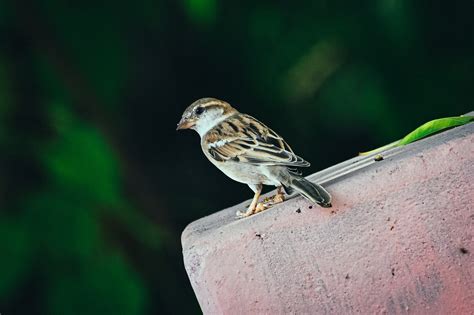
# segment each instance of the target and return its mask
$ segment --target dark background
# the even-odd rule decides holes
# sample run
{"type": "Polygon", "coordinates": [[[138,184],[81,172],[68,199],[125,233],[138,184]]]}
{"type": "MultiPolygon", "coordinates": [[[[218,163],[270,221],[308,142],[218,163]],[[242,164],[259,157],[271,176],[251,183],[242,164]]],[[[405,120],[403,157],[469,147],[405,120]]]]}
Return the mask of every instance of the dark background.
{"type": "Polygon", "coordinates": [[[201,312],[183,268],[179,234],[189,222],[253,196],[248,187],[228,179],[206,160],[201,151],[197,133],[174,131],[183,110],[196,99],[209,96],[225,99],[240,110],[261,119],[286,138],[295,151],[313,164],[306,175],[399,138],[430,119],[462,114],[471,110],[474,79],[474,1],[410,1],[406,0],[344,1],[309,0],[303,1],[144,0],[124,1],[2,0],[0,6],[0,313],[4,314],[188,314],[201,312]]]}

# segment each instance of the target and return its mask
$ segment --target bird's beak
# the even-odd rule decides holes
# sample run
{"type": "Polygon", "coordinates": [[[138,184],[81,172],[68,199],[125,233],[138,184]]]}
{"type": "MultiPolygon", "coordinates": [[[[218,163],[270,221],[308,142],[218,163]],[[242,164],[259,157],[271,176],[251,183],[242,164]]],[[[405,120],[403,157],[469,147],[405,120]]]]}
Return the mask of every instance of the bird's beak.
{"type": "Polygon", "coordinates": [[[176,131],[177,130],[188,129],[194,126],[195,124],[194,122],[187,119],[183,117],[179,122],[177,125],[176,131]]]}

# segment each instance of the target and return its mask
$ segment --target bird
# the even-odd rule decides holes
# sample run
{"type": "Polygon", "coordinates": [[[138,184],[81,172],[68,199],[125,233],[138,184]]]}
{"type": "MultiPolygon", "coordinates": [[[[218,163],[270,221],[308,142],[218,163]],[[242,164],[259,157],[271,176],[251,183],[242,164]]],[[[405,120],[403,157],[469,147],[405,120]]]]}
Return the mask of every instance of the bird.
{"type": "Polygon", "coordinates": [[[197,100],[187,107],[177,125],[177,130],[190,129],[194,130],[199,134],[202,151],[209,161],[230,178],[238,182],[247,184],[254,193],[254,197],[246,211],[239,211],[235,214],[240,218],[247,217],[267,209],[273,205],[285,201],[282,188],[287,194],[291,194],[295,191],[310,201],[324,207],[331,207],[331,196],[328,191],[318,184],[309,181],[303,177],[299,168],[309,167],[310,163],[294,153],[285,140],[274,131],[252,116],[241,113],[225,101],[209,97],[197,100]],[[271,202],[258,202],[264,185],[277,186],[277,193],[271,198],[271,202]]]}

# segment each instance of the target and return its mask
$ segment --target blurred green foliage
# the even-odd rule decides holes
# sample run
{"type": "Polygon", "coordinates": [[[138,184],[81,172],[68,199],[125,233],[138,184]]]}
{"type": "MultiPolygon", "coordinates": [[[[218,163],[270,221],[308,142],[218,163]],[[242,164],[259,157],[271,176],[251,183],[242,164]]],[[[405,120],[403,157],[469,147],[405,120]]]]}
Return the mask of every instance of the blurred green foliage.
{"type": "Polygon", "coordinates": [[[430,119],[462,114],[472,110],[472,87],[474,83],[474,2],[408,1],[267,1],[169,0],[114,1],[7,0],[0,2],[0,231],[0,312],[7,314],[179,314],[200,313],[181,260],[180,233],[188,222],[252,196],[246,186],[228,180],[203,157],[195,134],[176,133],[174,127],[185,107],[199,97],[212,96],[227,100],[242,111],[258,117],[283,135],[296,151],[312,163],[309,173],[397,139],[430,119]]]}
{"type": "Polygon", "coordinates": [[[185,0],[183,4],[186,11],[190,19],[197,24],[203,25],[207,25],[213,23],[216,18],[216,10],[217,0],[185,0]]]}

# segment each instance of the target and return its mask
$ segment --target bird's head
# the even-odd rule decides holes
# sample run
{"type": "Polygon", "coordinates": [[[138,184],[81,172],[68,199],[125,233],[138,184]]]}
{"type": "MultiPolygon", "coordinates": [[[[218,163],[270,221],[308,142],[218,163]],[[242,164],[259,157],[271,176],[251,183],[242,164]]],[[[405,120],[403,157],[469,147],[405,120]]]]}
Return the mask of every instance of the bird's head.
{"type": "Polygon", "coordinates": [[[186,129],[192,129],[197,131],[202,136],[204,134],[223,120],[238,112],[231,105],[224,101],[213,98],[203,98],[196,101],[186,108],[182,116],[182,117],[177,126],[177,130],[186,129]]]}

